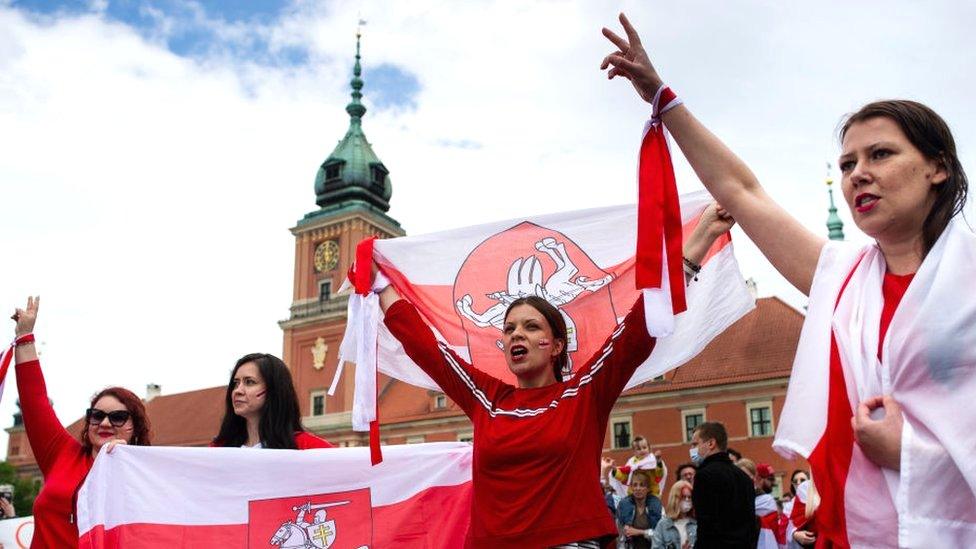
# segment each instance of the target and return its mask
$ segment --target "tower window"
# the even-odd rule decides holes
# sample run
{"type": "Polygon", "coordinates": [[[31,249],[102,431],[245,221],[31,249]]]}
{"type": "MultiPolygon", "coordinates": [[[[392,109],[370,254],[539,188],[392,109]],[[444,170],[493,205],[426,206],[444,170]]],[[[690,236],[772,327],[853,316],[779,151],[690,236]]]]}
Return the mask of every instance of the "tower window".
{"type": "Polygon", "coordinates": [[[311,394],[311,416],[316,417],[325,415],[325,398],[326,394],[325,391],[316,391],[311,394]]]}
{"type": "Polygon", "coordinates": [[[331,296],[331,280],[325,280],[320,282],[320,293],[319,300],[320,302],[329,300],[331,296]]]}
{"type": "Polygon", "coordinates": [[[327,180],[338,179],[340,176],[340,164],[333,164],[325,167],[326,177],[327,180]]]}
{"type": "Polygon", "coordinates": [[[372,182],[376,185],[382,185],[385,180],[385,174],[383,170],[377,167],[373,167],[372,172],[372,182]]]}

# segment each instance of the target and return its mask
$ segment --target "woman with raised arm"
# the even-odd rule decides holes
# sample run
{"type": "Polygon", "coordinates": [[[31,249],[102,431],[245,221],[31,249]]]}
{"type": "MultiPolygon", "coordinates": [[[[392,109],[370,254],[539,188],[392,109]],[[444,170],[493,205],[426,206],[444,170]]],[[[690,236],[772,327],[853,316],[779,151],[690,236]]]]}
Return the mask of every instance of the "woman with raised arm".
{"type": "MultiPolygon", "coordinates": [[[[386,326],[408,354],[466,414],[474,424],[472,521],[465,544],[469,547],[490,549],[565,547],[597,548],[612,543],[618,532],[596,478],[611,408],[638,366],[646,360],[655,344],[646,329],[643,299],[638,299],[627,316],[596,354],[569,379],[562,379],[562,370],[568,359],[566,324],[558,309],[538,296],[521,297],[510,304],[505,314],[501,341],[507,365],[518,381],[515,387],[471,367],[455,352],[439,343],[416,309],[391,286],[376,287],[386,326]]],[[[706,210],[684,247],[685,258],[699,264],[713,241],[730,229],[733,220],[712,203],[706,210]]]]}
{"type": "Polygon", "coordinates": [[[149,421],[142,401],[132,392],[120,387],[110,387],[96,394],[86,412],[86,420],[76,438],[67,432],[58,419],[50,403],[34,344],[33,330],[39,306],[39,298],[29,296],[26,309],[17,309],[12,317],[16,323],[15,355],[17,384],[25,430],[35,458],[44,477],[44,484],[33,505],[34,525],[32,548],[58,548],[78,547],[78,532],[75,517],[75,497],[102,447],[107,445],[109,453],[116,444],[150,445],[149,421]]]}
{"type": "MultiPolygon", "coordinates": [[[[819,537],[840,546],[963,546],[976,537],[976,445],[970,427],[976,420],[970,401],[976,390],[976,301],[971,290],[976,274],[976,236],[956,217],[965,203],[968,183],[947,124],[930,108],[908,100],[872,102],[848,117],[840,129],[842,190],[856,225],[875,241],[863,248],[828,242],[811,232],[770,198],[744,163],[698,121],[683,104],[662,113],[663,122],[706,187],[737,221],[778,271],[811,298],[775,446],[783,454],[808,456],[823,499],[817,517],[819,537]]],[[[674,97],[650,61],[634,27],[621,14],[626,40],[604,28],[603,33],[618,49],[602,61],[610,77],[627,78],[649,103],[662,96],[674,97]]]]}
{"type": "Polygon", "coordinates": [[[334,447],[331,443],[306,431],[301,424],[301,415],[298,399],[288,367],[282,360],[272,355],[263,353],[253,353],[244,356],[237,361],[232,371],[225,395],[225,412],[218,435],[211,446],[282,449],[312,449],[334,447]]]}

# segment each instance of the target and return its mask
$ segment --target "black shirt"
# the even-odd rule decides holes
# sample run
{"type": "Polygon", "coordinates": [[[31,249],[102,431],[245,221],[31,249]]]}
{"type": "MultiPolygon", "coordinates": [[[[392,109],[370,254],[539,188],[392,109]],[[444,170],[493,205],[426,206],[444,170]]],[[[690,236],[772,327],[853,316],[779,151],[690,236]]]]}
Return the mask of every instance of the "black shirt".
{"type": "Polygon", "coordinates": [[[732,463],[726,452],[717,452],[704,459],[696,473],[692,496],[698,527],[695,549],[711,549],[715,548],[728,549],[751,549],[757,546],[759,532],[755,514],[755,490],[754,483],[745,473],[732,463]]]}

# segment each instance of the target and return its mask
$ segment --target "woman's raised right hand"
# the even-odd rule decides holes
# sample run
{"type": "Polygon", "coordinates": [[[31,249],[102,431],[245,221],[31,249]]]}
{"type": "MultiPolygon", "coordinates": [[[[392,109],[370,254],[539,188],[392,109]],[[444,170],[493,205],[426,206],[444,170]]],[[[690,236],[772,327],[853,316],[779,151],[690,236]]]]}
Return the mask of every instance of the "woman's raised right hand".
{"type": "Polygon", "coordinates": [[[40,300],[39,296],[33,297],[28,297],[26,309],[17,308],[11,318],[16,322],[15,332],[16,338],[33,332],[40,300]]]}
{"type": "Polygon", "coordinates": [[[633,85],[642,99],[650,103],[654,100],[655,95],[663,82],[650,60],[641,42],[638,34],[625,15],[621,12],[619,19],[627,36],[626,40],[620,37],[612,31],[604,27],[601,32],[619,49],[604,58],[600,68],[604,70],[613,65],[607,73],[609,79],[619,76],[627,78],[633,85]]]}

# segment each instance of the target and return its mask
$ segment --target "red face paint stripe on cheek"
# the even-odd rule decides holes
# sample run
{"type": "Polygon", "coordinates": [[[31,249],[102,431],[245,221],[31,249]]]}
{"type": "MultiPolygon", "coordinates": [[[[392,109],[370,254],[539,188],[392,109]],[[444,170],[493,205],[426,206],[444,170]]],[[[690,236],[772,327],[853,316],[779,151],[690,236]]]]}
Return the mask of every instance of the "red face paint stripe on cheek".
{"type": "Polygon", "coordinates": [[[254,395],[256,397],[254,398],[260,397],[265,395],[266,391],[262,391],[254,395]]]}

